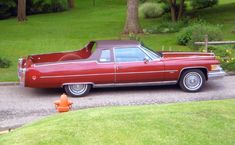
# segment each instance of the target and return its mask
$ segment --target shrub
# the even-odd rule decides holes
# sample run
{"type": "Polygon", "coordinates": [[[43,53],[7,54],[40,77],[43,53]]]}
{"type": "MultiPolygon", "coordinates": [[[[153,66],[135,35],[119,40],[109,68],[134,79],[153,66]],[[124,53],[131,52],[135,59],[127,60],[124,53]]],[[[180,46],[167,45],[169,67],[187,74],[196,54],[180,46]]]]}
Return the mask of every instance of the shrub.
{"type": "Polygon", "coordinates": [[[11,9],[15,7],[16,3],[15,4],[14,0],[0,0],[0,19],[5,19],[11,16],[12,14],[11,13],[11,9]]]}
{"type": "MultiPolygon", "coordinates": [[[[68,5],[67,0],[27,0],[26,5],[26,11],[27,15],[40,13],[57,12],[66,10],[68,7],[68,5]]],[[[0,0],[0,19],[5,19],[11,16],[16,16],[17,14],[17,0],[0,0]]]]}
{"type": "Polygon", "coordinates": [[[235,71],[235,57],[234,57],[232,52],[233,50],[234,49],[230,46],[211,46],[208,48],[209,50],[214,52],[217,58],[218,59],[219,59],[223,68],[224,69],[228,71],[235,71]]]}
{"type": "Polygon", "coordinates": [[[66,10],[68,6],[67,1],[68,0],[31,0],[32,2],[32,7],[31,5],[30,13],[34,14],[37,13],[42,13],[53,12],[57,12],[66,10]]]}
{"type": "Polygon", "coordinates": [[[182,31],[178,34],[177,39],[178,44],[183,45],[192,45],[194,42],[199,41],[204,41],[206,33],[208,35],[208,39],[209,41],[218,40],[222,40],[222,34],[221,27],[218,25],[214,25],[203,22],[201,24],[201,22],[199,23],[195,23],[190,26],[186,27],[187,28],[182,29],[182,31]]]}
{"type": "Polygon", "coordinates": [[[0,68],[6,68],[10,67],[11,63],[10,60],[9,60],[5,58],[1,58],[0,56],[0,68]]]}
{"type": "Polygon", "coordinates": [[[191,3],[190,3],[193,8],[196,9],[201,9],[214,6],[215,5],[218,3],[218,0],[191,0],[191,3]]]}
{"type": "Polygon", "coordinates": [[[150,2],[146,2],[146,3],[140,5],[139,10],[140,16],[146,18],[155,18],[160,17],[163,13],[164,11],[162,7],[157,3],[150,2]]]}
{"type": "Polygon", "coordinates": [[[159,25],[153,27],[147,28],[143,30],[145,34],[146,33],[152,34],[163,33],[172,33],[180,31],[180,29],[181,29],[186,26],[187,26],[187,21],[182,21],[184,20],[176,22],[175,23],[170,21],[165,21],[163,22],[159,25]]]}
{"type": "Polygon", "coordinates": [[[140,3],[151,2],[155,2],[159,3],[163,1],[161,0],[139,0],[140,3]]]}
{"type": "Polygon", "coordinates": [[[131,40],[135,40],[140,42],[141,40],[139,36],[133,33],[130,33],[128,36],[130,41],[131,40]]]}

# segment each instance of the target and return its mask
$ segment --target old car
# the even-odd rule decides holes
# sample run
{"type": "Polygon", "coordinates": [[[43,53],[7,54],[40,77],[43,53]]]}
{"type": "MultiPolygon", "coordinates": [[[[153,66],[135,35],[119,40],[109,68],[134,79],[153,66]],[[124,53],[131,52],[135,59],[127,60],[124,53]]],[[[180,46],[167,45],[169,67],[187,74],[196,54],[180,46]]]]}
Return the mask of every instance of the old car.
{"type": "Polygon", "coordinates": [[[24,58],[20,58],[18,64],[18,75],[21,85],[25,87],[42,88],[58,88],[62,87],[68,95],[77,97],[87,95],[92,87],[106,87],[129,86],[151,85],[166,84],[178,84],[184,91],[191,92],[196,92],[202,89],[206,81],[215,78],[219,78],[225,75],[225,73],[220,66],[220,64],[213,53],[189,52],[156,52],[140,44],[140,42],[132,40],[102,40],[100,41],[91,41],[82,49],[77,51],[53,53],[47,54],[30,55],[24,58]]]}

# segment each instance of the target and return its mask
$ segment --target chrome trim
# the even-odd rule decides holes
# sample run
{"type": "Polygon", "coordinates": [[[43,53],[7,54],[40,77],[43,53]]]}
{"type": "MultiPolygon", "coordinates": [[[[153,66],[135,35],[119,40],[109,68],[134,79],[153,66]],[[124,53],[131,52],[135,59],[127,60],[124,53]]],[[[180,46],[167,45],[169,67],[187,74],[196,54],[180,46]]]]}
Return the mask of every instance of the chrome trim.
{"type": "Polygon", "coordinates": [[[23,68],[22,71],[22,76],[19,78],[20,82],[19,84],[21,84],[19,85],[24,87],[25,86],[25,82],[26,76],[25,77],[26,73],[26,68],[23,68]],[[23,75],[23,80],[22,78],[23,75]]]}
{"type": "Polygon", "coordinates": [[[166,81],[150,82],[144,82],[128,83],[117,83],[101,84],[96,84],[92,82],[82,82],[66,83],[62,84],[61,88],[62,87],[66,85],[84,84],[89,84],[93,86],[94,88],[109,87],[117,87],[132,86],[145,86],[160,85],[164,85],[177,84],[177,80],[173,80],[175,81],[166,81]]]}
{"type": "Polygon", "coordinates": [[[89,76],[93,76],[108,75],[113,75],[117,74],[115,75],[119,74],[117,75],[124,74],[141,74],[154,73],[169,72],[176,72],[179,70],[165,70],[161,71],[153,71],[137,72],[126,72],[116,73],[116,71],[113,73],[107,73],[93,74],[89,74],[73,75],[69,75],[53,76],[41,76],[40,78],[44,79],[45,78],[55,78],[70,77],[74,77],[89,76]]]}
{"type": "Polygon", "coordinates": [[[173,81],[166,81],[150,82],[144,82],[128,83],[118,83],[102,84],[95,84],[91,82],[87,82],[71,83],[66,83],[62,84],[62,87],[66,85],[79,84],[89,84],[93,85],[94,88],[110,87],[118,87],[133,86],[149,86],[160,85],[164,85],[177,84],[177,81],[175,80],[173,81]]]}
{"type": "Polygon", "coordinates": [[[211,79],[216,79],[223,78],[226,74],[226,72],[222,70],[218,71],[212,71],[208,72],[208,78],[211,79]]]}
{"type": "Polygon", "coordinates": [[[205,68],[207,71],[208,73],[208,68],[204,66],[195,66],[191,67],[183,67],[180,72],[178,78],[179,81],[181,75],[184,70],[189,69],[196,69],[205,68]]]}
{"type": "Polygon", "coordinates": [[[113,55],[115,64],[116,63],[127,63],[140,62],[144,62],[144,60],[142,61],[136,61],[122,62],[117,62],[116,59],[115,49],[120,49],[124,48],[122,49],[129,48],[136,48],[140,49],[143,53],[149,57],[151,59],[149,61],[159,60],[158,61],[161,59],[154,59],[140,46],[142,45],[137,45],[139,46],[130,46],[116,47],[111,48],[113,49],[113,55]]]}
{"type": "MultiPolygon", "coordinates": [[[[144,49],[148,49],[148,51],[152,51],[150,50],[149,49],[144,47],[145,46],[140,45],[139,46],[145,53],[149,54],[150,53],[148,52],[144,49]]],[[[156,54],[154,54],[160,57],[156,59],[152,58],[152,60],[157,60],[157,61],[161,60],[162,57],[156,54]]],[[[153,51],[153,53],[154,53],[154,52],[153,51]]],[[[150,56],[151,55],[149,55],[149,56],[150,56]]]]}
{"type": "Polygon", "coordinates": [[[40,67],[44,66],[57,65],[64,64],[77,63],[85,63],[96,62],[94,60],[84,61],[74,60],[76,61],[72,60],[74,61],[60,62],[53,62],[46,64],[34,64],[35,67],[40,67]]]}
{"type": "Polygon", "coordinates": [[[128,83],[120,83],[104,84],[96,84],[93,86],[94,88],[107,87],[119,87],[134,86],[147,86],[162,85],[166,85],[175,84],[178,82],[176,81],[159,81],[157,82],[144,82],[128,83]]]}
{"type": "Polygon", "coordinates": [[[212,58],[214,58],[214,56],[196,56],[194,55],[192,56],[178,57],[164,57],[163,55],[163,58],[168,59],[172,59],[170,60],[174,59],[176,60],[183,59],[189,58],[187,59],[196,58],[209,58],[207,57],[212,58]]]}
{"type": "Polygon", "coordinates": [[[163,52],[163,54],[186,54],[184,53],[189,54],[191,53],[192,54],[213,54],[214,56],[214,53],[210,53],[198,52],[163,52]]]}
{"type": "Polygon", "coordinates": [[[103,73],[101,74],[88,74],[74,75],[68,75],[54,76],[41,76],[40,78],[44,79],[45,78],[56,78],[69,77],[75,77],[88,76],[93,76],[106,75],[114,75],[114,73],[103,73]]]}
{"type": "Polygon", "coordinates": [[[94,83],[92,82],[76,82],[72,83],[63,83],[61,87],[62,87],[66,85],[73,85],[86,84],[94,85],[94,83]]]}

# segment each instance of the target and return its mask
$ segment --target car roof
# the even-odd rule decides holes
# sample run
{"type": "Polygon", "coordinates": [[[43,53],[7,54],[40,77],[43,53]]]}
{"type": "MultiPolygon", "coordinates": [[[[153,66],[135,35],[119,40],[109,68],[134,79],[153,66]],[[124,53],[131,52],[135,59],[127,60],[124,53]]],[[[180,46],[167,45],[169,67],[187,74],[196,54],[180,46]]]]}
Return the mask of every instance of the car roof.
{"type": "Polygon", "coordinates": [[[96,43],[96,49],[110,48],[119,47],[135,47],[140,45],[140,42],[133,40],[99,40],[95,41],[96,43]]]}

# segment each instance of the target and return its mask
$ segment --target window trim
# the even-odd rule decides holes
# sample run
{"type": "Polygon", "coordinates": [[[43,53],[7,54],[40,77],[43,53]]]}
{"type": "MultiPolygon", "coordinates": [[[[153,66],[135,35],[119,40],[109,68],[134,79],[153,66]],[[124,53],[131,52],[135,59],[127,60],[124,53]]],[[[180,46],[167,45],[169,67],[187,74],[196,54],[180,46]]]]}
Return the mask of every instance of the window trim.
{"type": "Polygon", "coordinates": [[[97,61],[100,63],[109,63],[113,62],[113,60],[112,49],[101,49],[100,52],[99,56],[97,61]],[[102,51],[106,51],[104,50],[108,50],[110,54],[110,61],[100,61],[102,53],[102,51]]]}
{"type": "Polygon", "coordinates": [[[146,51],[141,48],[141,46],[126,46],[124,47],[114,47],[113,50],[113,54],[114,62],[117,63],[127,63],[140,62],[144,62],[144,60],[142,61],[133,61],[123,62],[119,62],[116,60],[116,56],[115,49],[120,49],[133,48],[141,49],[139,50],[141,51],[151,59],[148,61],[153,61],[157,59],[153,59],[146,51]]]}
{"type": "Polygon", "coordinates": [[[155,59],[150,56],[152,55],[149,55],[150,52],[147,52],[152,50],[148,50],[149,49],[143,46],[141,46],[139,47],[143,50],[142,51],[146,52],[146,55],[147,53],[149,57],[153,60],[160,60],[161,59],[161,55],[160,57],[159,55],[154,53],[155,52],[151,52],[153,53],[159,57],[155,59]],[[146,48],[147,50],[145,50],[146,48]]]}

